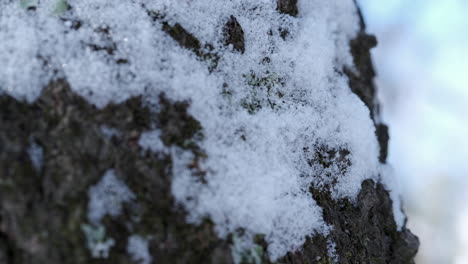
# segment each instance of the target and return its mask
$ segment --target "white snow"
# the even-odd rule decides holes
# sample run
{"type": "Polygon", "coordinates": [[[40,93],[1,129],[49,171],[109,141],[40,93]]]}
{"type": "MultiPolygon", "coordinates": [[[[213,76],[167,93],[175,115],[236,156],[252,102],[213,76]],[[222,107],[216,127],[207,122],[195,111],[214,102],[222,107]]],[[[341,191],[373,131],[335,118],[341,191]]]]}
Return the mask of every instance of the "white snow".
{"type": "Polygon", "coordinates": [[[116,244],[113,238],[106,238],[105,230],[104,226],[99,224],[95,226],[84,224],[80,227],[85,234],[87,242],[87,246],[90,251],[92,258],[108,258],[110,249],[116,244]]]}
{"type": "Polygon", "coordinates": [[[28,153],[33,166],[36,171],[39,172],[41,171],[43,165],[44,153],[43,149],[41,146],[34,142],[32,142],[27,151],[28,153]]]}
{"type": "Polygon", "coordinates": [[[142,148],[150,150],[154,152],[162,152],[164,153],[168,151],[164,145],[164,144],[160,138],[161,134],[159,130],[154,130],[149,132],[145,132],[140,135],[139,144],[142,148]]]}
{"type": "MultiPolygon", "coordinates": [[[[322,219],[322,212],[308,191],[310,183],[319,188],[333,182],[307,163],[315,152],[305,153],[304,148],[314,150],[321,146],[331,149],[347,149],[350,164],[333,188],[333,196],[356,199],[362,180],[378,176],[378,147],[368,109],[349,88],[347,78],[340,72],[343,66],[352,64],[348,43],[358,30],[358,17],[352,0],[300,0],[298,18],[278,14],[275,0],[248,1],[244,0],[223,1],[207,0],[162,0],[156,1],[68,0],[73,10],[59,14],[54,12],[57,1],[40,1],[36,11],[28,11],[13,1],[1,1],[0,6],[0,90],[16,97],[33,101],[52,78],[65,78],[74,90],[99,107],[140,94],[155,102],[162,91],[172,100],[191,100],[190,114],[201,123],[205,137],[199,144],[209,157],[199,165],[206,171],[206,184],[198,182],[186,165],[193,159],[192,153],[173,147],[167,150],[174,158],[172,192],[177,202],[183,205],[189,214],[188,221],[194,223],[207,216],[215,223],[218,234],[222,237],[242,227],[246,232],[244,244],[249,248],[249,239],[255,234],[264,234],[269,245],[269,255],[272,260],[300,247],[307,236],[316,232],[326,234],[329,228],[322,219]],[[202,44],[211,43],[220,57],[217,68],[211,73],[208,69],[210,62],[200,60],[192,51],[182,48],[161,29],[161,22],[151,20],[142,4],[148,9],[162,12],[171,26],[177,22],[199,39],[202,44]],[[245,54],[234,52],[222,45],[223,25],[231,15],[236,17],[245,32],[245,54]],[[250,113],[246,108],[256,101],[262,106],[250,113]],[[93,51],[92,47],[114,47],[112,54],[103,50],[93,51]],[[279,27],[290,32],[284,41],[280,35],[279,27]],[[128,60],[128,64],[117,64],[118,59],[128,60]],[[76,20],[81,21],[81,27],[74,29],[76,20]],[[271,63],[262,63],[267,56],[271,63]]],[[[134,194],[109,171],[101,182],[90,190],[90,219],[97,222],[106,214],[119,214],[121,202],[132,200],[134,194]]],[[[157,130],[141,137],[140,144],[152,150],[159,150],[164,147],[155,137],[157,130]]],[[[338,166],[332,166],[326,170],[332,174],[340,173],[338,166]]]]}
{"type": "Polygon", "coordinates": [[[114,137],[118,137],[122,134],[121,133],[118,129],[111,127],[109,127],[105,125],[101,125],[100,127],[100,131],[104,136],[106,139],[110,139],[114,137]]]}
{"type": "Polygon", "coordinates": [[[332,263],[339,263],[339,258],[336,252],[336,243],[332,241],[328,240],[327,242],[327,246],[328,256],[332,261],[332,263]]]}
{"type": "Polygon", "coordinates": [[[394,168],[390,165],[386,164],[380,166],[382,182],[389,193],[392,201],[392,206],[394,218],[397,226],[398,231],[402,231],[401,230],[405,224],[406,217],[403,211],[402,205],[401,188],[400,183],[394,172],[394,168]]]}
{"type": "Polygon", "coordinates": [[[117,179],[113,170],[108,170],[97,184],[90,187],[89,191],[88,214],[88,218],[91,223],[97,224],[105,215],[118,216],[122,209],[122,203],[131,201],[135,198],[134,194],[121,180],[117,179]]]}
{"type": "Polygon", "coordinates": [[[134,263],[143,264],[150,264],[152,260],[152,257],[149,252],[149,243],[148,239],[146,239],[138,235],[133,235],[129,237],[127,247],[127,251],[131,257],[131,258],[134,263]]]}

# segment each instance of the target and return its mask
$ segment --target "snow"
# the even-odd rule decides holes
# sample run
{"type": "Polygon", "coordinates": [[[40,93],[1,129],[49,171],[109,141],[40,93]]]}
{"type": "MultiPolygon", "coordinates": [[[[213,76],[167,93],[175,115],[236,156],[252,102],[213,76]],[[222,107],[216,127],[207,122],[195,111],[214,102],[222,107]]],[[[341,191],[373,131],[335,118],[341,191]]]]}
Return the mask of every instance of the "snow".
{"type": "Polygon", "coordinates": [[[339,263],[339,258],[336,252],[336,243],[331,241],[327,241],[327,245],[328,255],[331,260],[332,260],[332,263],[339,263]]]}
{"type": "Polygon", "coordinates": [[[105,227],[102,225],[91,226],[93,225],[82,224],[81,229],[85,234],[87,242],[87,246],[90,251],[92,258],[108,258],[110,249],[115,245],[114,239],[110,238],[106,238],[105,231],[105,227]]]}
{"type": "Polygon", "coordinates": [[[82,224],[82,229],[86,236],[87,240],[87,246],[91,254],[95,258],[108,258],[110,249],[116,244],[113,238],[106,238],[105,227],[101,222],[102,218],[106,215],[117,216],[121,213],[123,203],[131,201],[135,199],[135,195],[125,184],[125,183],[117,178],[113,169],[108,169],[99,182],[89,188],[88,195],[88,220],[92,225],[82,224]]]}
{"type": "Polygon", "coordinates": [[[138,235],[133,235],[129,237],[127,247],[127,251],[131,257],[131,258],[134,263],[143,264],[150,264],[152,260],[152,258],[149,252],[149,241],[146,239],[138,235]]]}
{"type": "Polygon", "coordinates": [[[118,137],[122,134],[121,133],[118,129],[104,125],[101,125],[100,127],[100,131],[106,139],[110,140],[111,139],[114,137],[118,137]]]}
{"type": "Polygon", "coordinates": [[[34,142],[32,142],[29,147],[27,151],[28,153],[33,166],[36,171],[36,172],[40,172],[42,168],[43,164],[44,156],[43,149],[41,146],[34,142]]]}
{"type": "Polygon", "coordinates": [[[154,152],[162,152],[166,154],[167,150],[162,141],[160,137],[161,135],[160,131],[158,130],[154,130],[149,132],[145,132],[140,135],[139,144],[142,148],[150,150],[154,152]]]}
{"type": "Polygon", "coordinates": [[[385,189],[389,191],[390,197],[392,201],[392,208],[395,221],[397,226],[397,231],[401,231],[406,221],[406,217],[403,211],[400,182],[398,181],[398,177],[396,177],[393,167],[390,165],[386,164],[380,166],[380,173],[385,189]]]}
{"type": "MultiPolygon", "coordinates": [[[[306,236],[315,233],[326,234],[330,228],[323,220],[322,211],[308,191],[311,184],[317,188],[330,184],[335,198],[347,197],[354,201],[364,179],[377,177],[379,172],[378,147],[368,109],[349,88],[347,78],[340,72],[344,65],[353,66],[348,43],[360,28],[353,0],[339,1],[302,0],[298,2],[299,14],[297,18],[277,13],[275,0],[248,1],[244,0],[222,1],[159,0],[155,1],[69,0],[71,11],[56,12],[57,0],[37,3],[36,11],[27,10],[14,1],[0,2],[0,62],[0,91],[32,102],[51,79],[66,78],[73,90],[100,108],[111,102],[120,102],[134,95],[142,95],[154,103],[162,91],[172,100],[190,100],[189,113],[202,124],[204,138],[199,144],[208,158],[199,164],[206,173],[206,183],[198,182],[187,165],[194,157],[190,151],[165,146],[157,139],[158,129],[143,135],[139,144],[148,149],[170,153],[173,159],[173,173],[172,192],[177,202],[186,208],[189,223],[196,223],[208,216],[215,224],[219,236],[223,238],[241,228],[245,229],[242,246],[253,247],[252,237],[256,234],[265,234],[270,258],[274,260],[302,246],[306,236]],[[201,60],[194,52],[181,47],[163,31],[161,21],[153,21],[147,14],[147,10],[163,12],[169,25],[179,24],[199,39],[202,44],[210,43],[219,57],[217,67],[210,72],[210,62],[201,60]],[[232,14],[236,18],[245,33],[245,53],[241,54],[223,46],[223,26],[232,14]],[[326,168],[317,163],[310,165],[320,148],[330,151],[347,150],[348,165],[341,167],[334,164],[326,168]],[[335,182],[328,175],[339,175],[335,182]],[[283,39],[280,30],[289,32],[283,39]]],[[[97,223],[106,214],[115,215],[120,212],[122,202],[130,201],[135,195],[109,170],[100,182],[90,189],[89,220],[97,223]]]]}
{"type": "Polygon", "coordinates": [[[88,210],[88,218],[90,222],[96,224],[100,222],[105,215],[118,216],[122,209],[122,203],[132,201],[135,197],[134,193],[120,180],[116,178],[114,170],[108,170],[97,184],[90,187],[88,195],[89,195],[88,210]]]}
{"type": "Polygon", "coordinates": [[[255,244],[248,247],[244,245],[246,239],[243,239],[236,234],[234,234],[232,238],[233,242],[231,248],[231,252],[234,264],[250,263],[257,264],[261,264],[262,262],[263,251],[263,247],[259,245],[255,244]]]}

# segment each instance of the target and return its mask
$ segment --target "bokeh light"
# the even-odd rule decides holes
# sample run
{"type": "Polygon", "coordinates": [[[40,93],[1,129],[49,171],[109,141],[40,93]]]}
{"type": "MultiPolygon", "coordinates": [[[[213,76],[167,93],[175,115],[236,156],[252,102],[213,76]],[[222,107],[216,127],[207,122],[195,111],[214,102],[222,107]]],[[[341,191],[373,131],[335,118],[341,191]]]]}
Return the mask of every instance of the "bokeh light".
{"type": "Polygon", "coordinates": [[[377,36],[380,44],[372,52],[377,74],[376,82],[379,89],[379,96],[383,105],[382,111],[383,119],[390,127],[389,163],[393,165],[402,187],[402,194],[409,219],[408,227],[421,238],[421,246],[416,263],[449,263],[464,264],[468,263],[468,59],[468,0],[415,0],[411,1],[397,0],[359,0],[367,25],[367,31],[377,36]]]}

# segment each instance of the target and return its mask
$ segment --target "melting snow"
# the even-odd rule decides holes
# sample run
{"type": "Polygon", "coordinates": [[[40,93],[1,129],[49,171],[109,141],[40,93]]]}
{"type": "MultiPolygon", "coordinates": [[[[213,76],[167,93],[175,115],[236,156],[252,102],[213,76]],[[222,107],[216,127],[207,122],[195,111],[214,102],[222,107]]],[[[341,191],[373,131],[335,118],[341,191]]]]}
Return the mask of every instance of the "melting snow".
{"type": "MultiPolygon", "coordinates": [[[[359,25],[353,0],[339,1],[300,0],[298,18],[278,13],[275,0],[246,1],[187,0],[131,1],[99,0],[68,0],[71,9],[67,12],[59,1],[28,1],[29,9],[15,1],[1,1],[0,6],[0,91],[32,101],[52,78],[66,78],[72,89],[100,107],[110,102],[118,102],[137,94],[156,99],[161,91],[174,100],[191,100],[190,114],[201,122],[205,139],[199,144],[209,157],[201,165],[206,172],[206,184],[198,182],[187,167],[192,154],[174,147],[169,150],[174,159],[172,191],[177,201],[187,208],[190,223],[208,217],[215,223],[218,234],[222,237],[242,227],[245,231],[245,245],[254,234],[264,234],[269,245],[269,255],[273,260],[302,245],[306,236],[315,232],[326,233],[329,229],[322,219],[322,212],[308,191],[310,183],[319,188],[327,184],[333,186],[333,196],[354,199],[359,191],[362,180],[378,176],[378,147],[368,109],[350,90],[347,79],[340,69],[352,62],[348,42],[356,35],[359,25]],[[162,13],[169,26],[179,24],[199,39],[202,44],[209,43],[220,58],[215,69],[210,71],[210,62],[199,59],[193,51],[182,48],[162,29],[162,21],[153,21],[147,14],[148,10],[162,13]],[[245,50],[243,54],[223,45],[223,27],[232,14],[244,30],[245,50]],[[320,148],[330,150],[325,156],[333,156],[331,150],[347,150],[347,165],[340,167],[334,164],[320,168],[317,161],[324,157],[314,151],[320,148]],[[334,180],[327,175],[342,175],[334,180]]],[[[90,220],[99,221],[105,213],[118,214],[120,203],[132,199],[133,194],[109,171],[101,182],[90,190],[90,220]]],[[[140,144],[152,149],[161,149],[161,142],[152,137],[157,131],[141,140],[140,144]]]]}

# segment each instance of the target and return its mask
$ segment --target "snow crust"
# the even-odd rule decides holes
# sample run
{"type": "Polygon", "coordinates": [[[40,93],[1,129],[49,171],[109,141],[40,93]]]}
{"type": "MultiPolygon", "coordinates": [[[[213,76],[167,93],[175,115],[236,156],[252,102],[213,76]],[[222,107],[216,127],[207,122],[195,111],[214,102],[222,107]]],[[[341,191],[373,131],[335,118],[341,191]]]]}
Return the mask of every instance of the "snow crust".
{"type": "MultiPolygon", "coordinates": [[[[326,234],[330,228],[323,220],[321,207],[317,206],[309,191],[311,184],[317,188],[331,185],[334,197],[356,198],[363,180],[378,176],[378,147],[368,109],[350,89],[341,68],[352,63],[348,43],[357,33],[359,25],[353,0],[298,0],[299,16],[293,17],[278,13],[275,0],[246,1],[185,0],[131,1],[97,0],[68,0],[72,10],[57,12],[57,1],[48,0],[35,4],[35,11],[24,8],[16,1],[0,1],[0,91],[32,102],[48,82],[56,78],[66,78],[73,90],[99,107],[140,94],[156,102],[161,91],[173,100],[190,100],[189,112],[203,127],[204,140],[198,143],[208,157],[199,165],[206,173],[206,184],[194,176],[188,166],[194,158],[192,153],[176,147],[166,147],[157,139],[158,129],[145,135],[140,144],[155,151],[164,148],[174,158],[172,192],[177,201],[184,206],[189,214],[188,222],[195,223],[208,216],[216,225],[216,230],[222,238],[243,228],[243,245],[248,248],[254,234],[264,234],[268,244],[269,256],[273,260],[299,248],[308,234],[319,233],[326,234]],[[219,57],[216,69],[209,71],[212,62],[201,59],[192,51],[183,48],[162,30],[162,22],[151,19],[147,14],[148,10],[161,13],[169,25],[180,24],[204,44],[209,42],[219,57]],[[223,45],[223,26],[231,15],[235,16],[245,34],[245,54],[223,45]],[[320,165],[319,149],[348,151],[346,167],[320,165]],[[335,180],[329,175],[340,175],[335,180]]],[[[120,203],[132,199],[133,194],[109,171],[101,182],[90,190],[90,220],[99,221],[105,213],[118,214],[120,203]]]]}

